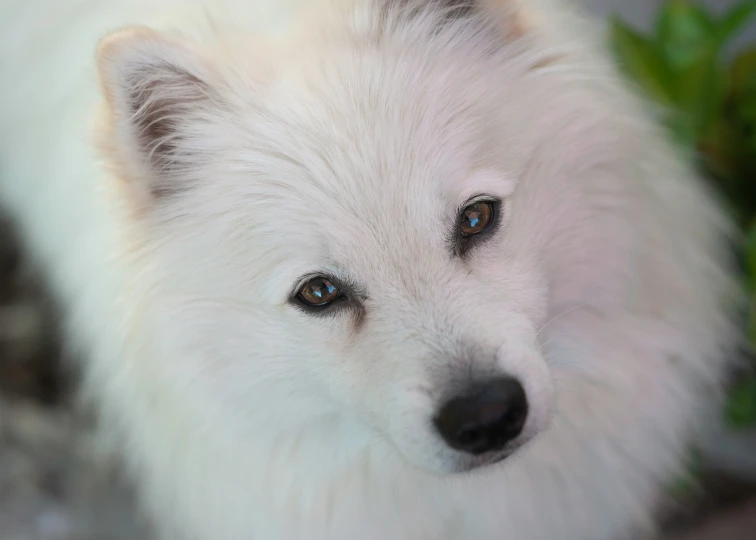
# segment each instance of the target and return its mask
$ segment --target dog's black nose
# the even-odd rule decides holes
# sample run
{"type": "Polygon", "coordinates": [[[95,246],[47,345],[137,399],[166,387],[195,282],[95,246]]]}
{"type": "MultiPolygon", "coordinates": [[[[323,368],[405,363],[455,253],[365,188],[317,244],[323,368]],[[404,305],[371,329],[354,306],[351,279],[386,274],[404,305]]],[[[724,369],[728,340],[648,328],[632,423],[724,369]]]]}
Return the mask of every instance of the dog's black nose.
{"type": "Polygon", "coordinates": [[[528,413],[528,404],[524,389],[516,379],[509,377],[504,377],[491,380],[474,386],[465,393],[446,402],[433,420],[438,431],[449,446],[457,450],[476,455],[491,451],[499,450],[521,433],[528,413]]]}

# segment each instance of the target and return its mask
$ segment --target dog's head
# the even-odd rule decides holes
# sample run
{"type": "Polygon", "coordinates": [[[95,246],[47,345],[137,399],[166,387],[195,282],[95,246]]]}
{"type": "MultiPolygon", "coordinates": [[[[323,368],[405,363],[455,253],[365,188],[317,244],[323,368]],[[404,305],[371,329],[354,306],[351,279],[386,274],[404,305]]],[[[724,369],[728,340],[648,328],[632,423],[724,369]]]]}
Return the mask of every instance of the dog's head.
{"type": "Polygon", "coordinates": [[[546,317],[548,286],[539,249],[546,240],[534,219],[536,170],[531,156],[544,129],[542,110],[559,100],[558,91],[534,80],[531,70],[549,61],[534,54],[524,24],[506,2],[360,0],[317,14],[322,24],[283,39],[252,43],[241,33],[218,33],[205,42],[168,37],[143,29],[121,31],[103,40],[98,62],[111,117],[112,153],[145,235],[152,269],[169,301],[163,324],[173,330],[187,356],[169,369],[193,373],[181,381],[206,388],[205,395],[253,438],[283,441],[309,432],[324,438],[346,428],[359,442],[365,433],[389,444],[414,465],[436,472],[462,471],[506,457],[546,427],[552,402],[551,377],[536,336],[546,317]]]}

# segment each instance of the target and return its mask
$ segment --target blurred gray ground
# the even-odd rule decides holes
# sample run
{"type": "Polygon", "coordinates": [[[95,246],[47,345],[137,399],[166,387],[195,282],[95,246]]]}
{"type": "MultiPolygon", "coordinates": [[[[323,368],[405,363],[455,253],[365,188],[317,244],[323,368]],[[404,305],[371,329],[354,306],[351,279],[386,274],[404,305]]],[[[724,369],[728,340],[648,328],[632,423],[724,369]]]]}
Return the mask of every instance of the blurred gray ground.
{"type": "Polygon", "coordinates": [[[76,410],[71,403],[71,392],[75,376],[61,369],[61,354],[56,333],[54,311],[44,292],[24,266],[18,248],[7,222],[0,219],[0,540],[121,540],[150,539],[134,516],[131,494],[120,477],[118,462],[91,436],[93,423],[80,409],[76,410]]]}
{"type": "MultiPolygon", "coordinates": [[[[0,540],[149,540],[150,536],[134,516],[132,496],[121,476],[118,462],[91,437],[91,420],[71,406],[70,392],[75,376],[62,368],[53,307],[31,272],[26,269],[8,224],[0,219],[0,540]]],[[[756,540],[756,486],[739,483],[734,479],[715,475],[706,479],[699,493],[685,505],[666,509],[668,540],[756,540]]],[[[582,0],[602,14],[618,12],[639,26],[648,26],[660,0],[582,0]]],[[[732,4],[729,0],[707,0],[709,4],[721,7],[732,4]]],[[[754,30],[745,39],[756,39],[754,30]]]]}

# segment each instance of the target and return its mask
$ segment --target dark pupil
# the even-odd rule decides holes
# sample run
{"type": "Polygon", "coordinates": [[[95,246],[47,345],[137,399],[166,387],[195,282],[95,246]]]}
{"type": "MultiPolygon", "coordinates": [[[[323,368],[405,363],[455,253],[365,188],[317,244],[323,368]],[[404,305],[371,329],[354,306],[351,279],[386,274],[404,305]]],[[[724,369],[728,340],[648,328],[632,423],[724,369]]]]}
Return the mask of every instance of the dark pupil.
{"type": "Polygon", "coordinates": [[[306,288],[304,296],[305,296],[307,300],[315,304],[329,303],[337,293],[337,289],[330,281],[320,278],[310,281],[306,288]]]}
{"type": "Polygon", "coordinates": [[[476,203],[466,208],[463,213],[464,221],[462,225],[463,233],[468,234],[472,234],[483,231],[488,224],[489,215],[488,206],[484,203],[476,203]]]}
{"type": "Polygon", "coordinates": [[[477,205],[472,209],[468,210],[467,215],[468,222],[468,226],[473,229],[477,227],[480,222],[480,215],[481,213],[477,205]]]}

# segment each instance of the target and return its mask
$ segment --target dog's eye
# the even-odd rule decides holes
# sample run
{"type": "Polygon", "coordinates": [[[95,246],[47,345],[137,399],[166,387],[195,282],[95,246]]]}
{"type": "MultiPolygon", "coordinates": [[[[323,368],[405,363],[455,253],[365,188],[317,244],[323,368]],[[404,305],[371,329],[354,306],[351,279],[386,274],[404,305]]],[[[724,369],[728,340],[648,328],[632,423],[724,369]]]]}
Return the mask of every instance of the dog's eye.
{"type": "Polygon", "coordinates": [[[463,237],[469,237],[483,232],[488,229],[494,220],[494,207],[492,202],[486,201],[479,201],[464,208],[461,214],[460,225],[461,232],[463,237]]]}
{"type": "Polygon", "coordinates": [[[299,299],[308,306],[315,307],[324,307],[330,304],[340,297],[342,293],[334,284],[325,277],[320,276],[309,280],[301,287],[298,293],[299,299]]]}
{"type": "Polygon", "coordinates": [[[486,199],[470,200],[459,212],[451,240],[452,252],[455,256],[464,257],[473,249],[490,239],[496,231],[501,221],[501,213],[502,204],[500,200],[488,198],[486,199]]]}

